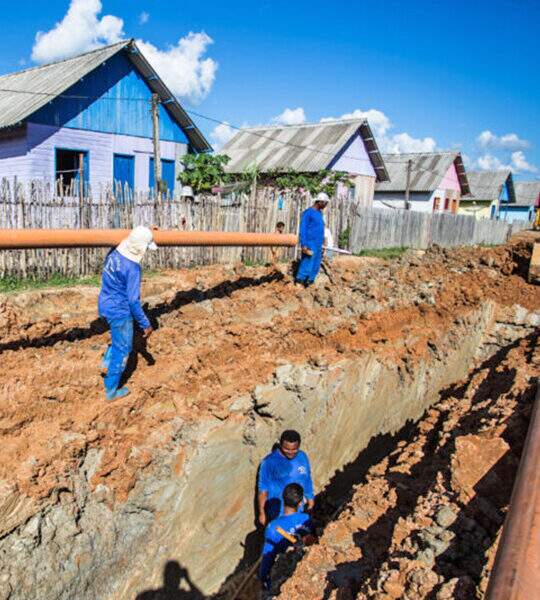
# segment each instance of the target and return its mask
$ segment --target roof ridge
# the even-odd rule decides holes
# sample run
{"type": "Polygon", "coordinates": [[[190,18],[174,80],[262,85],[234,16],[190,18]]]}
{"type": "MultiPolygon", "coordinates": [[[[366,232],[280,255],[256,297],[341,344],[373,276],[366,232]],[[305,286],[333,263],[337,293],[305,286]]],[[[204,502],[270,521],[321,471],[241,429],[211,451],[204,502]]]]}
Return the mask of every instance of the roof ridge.
{"type": "Polygon", "coordinates": [[[430,155],[453,154],[460,154],[460,151],[456,150],[442,150],[440,151],[433,151],[411,152],[393,152],[389,153],[385,152],[382,153],[383,156],[396,156],[419,155],[430,155]]]}
{"type": "Polygon", "coordinates": [[[364,118],[359,118],[357,119],[339,119],[320,122],[309,122],[298,124],[267,124],[245,127],[241,127],[240,130],[244,131],[260,129],[283,129],[290,128],[311,127],[345,123],[353,123],[357,122],[360,124],[367,122],[368,120],[364,118]]]}
{"type": "Polygon", "coordinates": [[[78,58],[85,56],[117,46],[126,46],[135,41],[131,37],[130,39],[103,46],[78,54],[55,61],[34,66],[24,69],[7,73],[0,75],[0,81],[4,78],[32,71],[59,64],[78,58]]]}

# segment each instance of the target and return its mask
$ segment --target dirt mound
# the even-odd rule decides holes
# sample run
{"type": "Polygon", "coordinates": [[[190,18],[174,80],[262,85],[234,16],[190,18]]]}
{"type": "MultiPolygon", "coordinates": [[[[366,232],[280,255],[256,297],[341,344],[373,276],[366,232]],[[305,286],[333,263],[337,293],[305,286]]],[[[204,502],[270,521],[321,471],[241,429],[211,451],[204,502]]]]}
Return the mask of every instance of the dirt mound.
{"type": "MultiPolygon", "coordinates": [[[[528,424],[540,367],[538,331],[506,347],[474,368],[467,379],[443,391],[440,402],[429,409],[405,440],[399,441],[388,455],[370,469],[364,483],[356,487],[351,501],[339,509],[339,517],[327,526],[319,544],[311,549],[299,564],[293,576],[283,584],[279,598],[284,600],[373,598],[387,600],[402,598],[447,600],[483,597],[486,587],[528,424]]],[[[280,576],[287,577],[295,567],[289,560],[282,563],[280,576]]]]}
{"type": "Polygon", "coordinates": [[[210,413],[221,419],[234,418],[231,401],[269,378],[282,361],[295,363],[333,360],[339,356],[376,348],[382,356],[405,369],[429,351],[433,331],[443,330],[450,319],[458,319],[471,307],[490,298],[505,306],[517,303],[530,309],[540,306],[540,291],[523,280],[522,272],[531,248],[524,243],[495,249],[433,249],[425,253],[409,253],[397,261],[385,263],[362,260],[334,261],[332,283],[322,276],[316,288],[306,290],[295,287],[285,270],[223,266],[175,272],[144,282],[144,292],[151,319],[160,325],[147,347],[140,338],[136,340],[136,354],[129,368],[131,395],[124,401],[107,405],[103,399],[99,362],[108,340],[106,329],[95,313],[96,290],[27,293],[22,296],[6,296],[0,299],[0,320],[4,330],[0,346],[0,430],[3,452],[0,479],[28,497],[52,499],[69,484],[69,476],[90,448],[97,448],[104,454],[92,481],[94,486],[105,481],[114,494],[111,502],[125,499],[137,477],[152,460],[152,449],[168,442],[173,419],[192,421],[210,413]],[[44,318],[40,318],[39,305],[43,305],[44,318]]]}

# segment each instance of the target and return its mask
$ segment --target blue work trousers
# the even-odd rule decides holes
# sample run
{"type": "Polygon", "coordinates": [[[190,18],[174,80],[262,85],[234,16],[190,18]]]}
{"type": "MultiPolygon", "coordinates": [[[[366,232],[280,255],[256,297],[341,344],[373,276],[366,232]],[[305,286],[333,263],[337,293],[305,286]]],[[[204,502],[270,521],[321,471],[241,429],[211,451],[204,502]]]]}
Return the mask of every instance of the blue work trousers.
{"type": "Polygon", "coordinates": [[[108,348],[103,357],[103,363],[107,368],[107,374],[104,379],[106,392],[111,392],[117,389],[124,371],[133,346],[133,319],[131,317],[123,319],[107,319],[111,332],[111,343],[108,348]]]}
{"type": "Polygon", "coordinates": [[[302,255],[296,277],[297,281],[302,282],[313,283],[317,276],[320,268],[322,257],[322,246],[317,248],[309,248],[314,253],[310,256],[303,254],[302,255]]]}

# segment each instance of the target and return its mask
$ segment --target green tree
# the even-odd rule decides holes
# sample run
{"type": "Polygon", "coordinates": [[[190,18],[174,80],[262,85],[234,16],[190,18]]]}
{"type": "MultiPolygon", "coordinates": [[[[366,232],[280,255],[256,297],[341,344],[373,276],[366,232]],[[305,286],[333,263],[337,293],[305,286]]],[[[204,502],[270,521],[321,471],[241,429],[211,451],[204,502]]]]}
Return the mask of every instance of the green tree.
{"type": "Polygon", "coordinates": [[[231,181],[231,175],[224,171],[225,165],[230,161],[230,157],[225,155],[199,154],[187,154],[180,158],[185,170],[179,174],[178,178],[181,183],[192,187],[195,193],[210,193],[213,187],[226,183],[231,181]]]}

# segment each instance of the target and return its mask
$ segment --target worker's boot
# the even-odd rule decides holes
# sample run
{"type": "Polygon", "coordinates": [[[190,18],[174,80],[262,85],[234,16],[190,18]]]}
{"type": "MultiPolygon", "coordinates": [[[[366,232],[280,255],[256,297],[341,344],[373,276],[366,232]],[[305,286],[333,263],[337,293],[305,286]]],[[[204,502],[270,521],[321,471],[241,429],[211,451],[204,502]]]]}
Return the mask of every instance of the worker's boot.
{"type": "Polygon", "coordinates": [[[128,395],[129,393],[129,389],[125,386],[123,386],[123,387],[112,390],[106,390],[106,397],[107,401],[113,401],[119,399],[128,395]]]}

